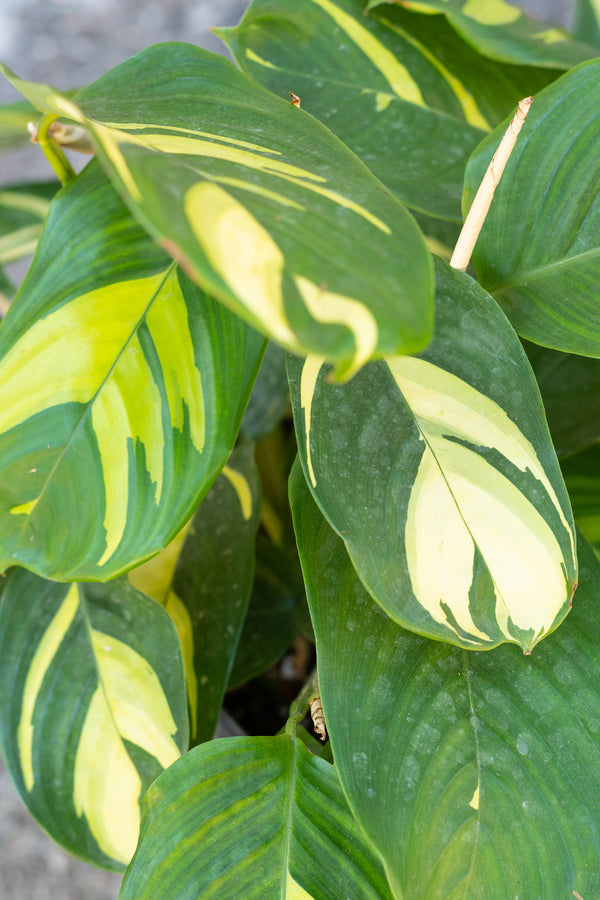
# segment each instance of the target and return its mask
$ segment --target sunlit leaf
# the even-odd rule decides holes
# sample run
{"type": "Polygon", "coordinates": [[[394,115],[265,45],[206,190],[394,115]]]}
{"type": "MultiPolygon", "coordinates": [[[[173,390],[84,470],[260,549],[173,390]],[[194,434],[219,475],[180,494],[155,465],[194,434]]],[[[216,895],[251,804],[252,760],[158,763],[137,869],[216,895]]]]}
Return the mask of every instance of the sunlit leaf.
{"type": "Polygon", "coordinates": [[[41,108],[69,116],[88,128],[100,159],[139,220],[208,292],[273,339],[295,352],[321,352],[336,363],[340,377],[351,374],[373,356],[421,350],[431,336],[433,291],[431,260],[421,234],[405,207],[395,199],[348,148],[314,117],[248,79],[227,60],[191,45],[172,43],[151,47],[114,69],[70,100],[43,85],[27,84],[2,67],[12,83],[41,108]]]}
{"type": "Polygon", "coordinates": [[[392,357],[370,364],[346,385],[330,384],[322,358],[289,358],[288,367],[300,457],[304,472],[318,505],[344,542],[363,583],[378,602],[399,623],[422,634],[468,647],[491,647],[504,641],[514,641],[528,651],[566,616],[576,579],[575,540],[569,502],[548,432],[536,382],[520,342],[496,304],[469,276],[456,272],[439,260],[436,268],[437,282],[435,339],[418,357],[392,357]]]}
{"type": "Polygon", "coordinates": [[[213,897],[252,900],[336,900],[347,898],[366,900],[388,900],[390,896],[380,863],[353,819],[340,788],[335,768],[307,751],[299,737],[283,734],[276,737],[229,738],[211,742],[191,751],[156,782],[147,795],[140,844],[122,885],[121,900],[152,900],[160,896],[188,900],[213,897]]]}
{"type": "Polygon", "coordinates": [[[600,854],[600,566],[585,543],[581,548],[581,581],[570,617],[528,657],[515,647],[505,646],[488,653],[473,653],[406,632],[385,615],[360,584],[342,542],[323,520],[297,470],[292,489],[296,527],[301,538],[304,571],[316,635],[320,691],[337,770],[354,814],[384,859],[395,898],[435,898],[594,897],[600,893],[600,873],[592,862],[600,854]]]}
{"type": "Polygon", "coordinates": [[[30,271],[0,330],[0,569],[18,562],[40,574],[59,579],[107,579],[143,560],[167,544],[208,489],[231,451],[265,343],[257,334],[196,287],[138,226],[97,165],[93,164],[56,198],[30,271]]]}
{"type": "Polygon", "coordinates": [[[121,580],[107,585],[78,584],[66,585],[46,581],[20,569],[13,569],[0,601],[0,742],[12,778],[27,807],[53,839],[74,854],[103,867],[122,869],[133,855],[138,838],[141,800],[152,781],[187,749],[188,728],[182,658],[176,631],[165,611],[121,580]]]}

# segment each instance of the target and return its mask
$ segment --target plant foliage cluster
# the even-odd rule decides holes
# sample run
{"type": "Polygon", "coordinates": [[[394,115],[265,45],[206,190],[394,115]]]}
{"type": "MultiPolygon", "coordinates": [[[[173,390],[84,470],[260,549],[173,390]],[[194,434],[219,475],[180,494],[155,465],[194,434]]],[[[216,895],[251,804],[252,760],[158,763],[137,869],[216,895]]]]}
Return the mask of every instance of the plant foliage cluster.
{"type": "MultiPolygon", "coordinates": [[[[19,146],[30,120],[62,183],[14,185],[0,191],[0,265],[36,251],[20,290],[0,271],[5,316],[0,328],[0,647],[0,746],[25,805],[56,842],[91,863],[125,872],[121,898],[500,898],[600,897],[600,537],[600,59],[594,45],[532,19],[502,0],[383,3],[357,0],[253,0],[238,27],[217,31],[237,64],[188,44],[160,44],[143,51],[73,95],[1,70],[26,100],[0,110],[1,148],[19,146]],[[280,734],[213,738],[226,691],[266,672],[298,642],[316,645],[316,660],[280,734]],[[460,226],[519,99],[535,97],[466,273],[448,265],[460,226]],[[328,738],[323,746],[301,723],[314,697],[321,697],[328,738]],[[76,177],[63,151],[70,144],[89,145],[95,156],[76,177]]],[[[580,3],[580,33],[593,44],[598,34],[593,3],[580,3]]]]}

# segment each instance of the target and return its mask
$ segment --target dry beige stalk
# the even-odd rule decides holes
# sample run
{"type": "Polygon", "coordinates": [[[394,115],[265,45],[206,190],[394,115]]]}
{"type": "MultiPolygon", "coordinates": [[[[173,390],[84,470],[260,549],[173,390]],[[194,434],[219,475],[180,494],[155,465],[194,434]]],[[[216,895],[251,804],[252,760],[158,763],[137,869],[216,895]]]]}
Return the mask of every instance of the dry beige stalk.
{"type": "Polygon", "coordinates": [[[490,163],[478,190],[463,226],[449,264],[454,268],[465,272],[468,265],[475,245],[491,204],[495,190],[499,183],[506,164],[514,147],[525,118],[533,101],[533,97],[527,97],[520,101],[515,115],[505,133],[490,163]]]}
{"type": "Polygon", "coordinates": [[[325,720],[320,696],[318,695],[311,701],[310,708],[311,716],[315,732],[323,742],[327,739],[327,734],[325,720]]]}

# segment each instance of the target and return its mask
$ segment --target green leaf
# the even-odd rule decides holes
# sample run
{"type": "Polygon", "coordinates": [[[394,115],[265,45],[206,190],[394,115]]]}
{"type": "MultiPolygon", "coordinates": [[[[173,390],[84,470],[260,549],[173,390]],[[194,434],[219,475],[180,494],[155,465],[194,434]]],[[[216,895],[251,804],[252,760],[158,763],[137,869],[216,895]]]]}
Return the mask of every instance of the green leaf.
{"type": "Polygon", "coordinates": [[[59,188],[58,182],[12,186],[0,191],[0,264],[5,265],[26,256],[34,253],[50,206],[50,202],[59,188]]]}
{"type": "Polygon", "coordinates": [[[600,360],[559,352],[528,343],[525,348],[533,368],[541,393],[552,439],[559,458],[576,453],[600,439],[600,360]]]}
{"type": "Polygon", "coordinates": [[[575,540],[569,503],[547,428],[537,385],[521,345],[496,303],[471,279],[438,259],[435,339],[419,357],[394,357],[366,366],[348,385],[332,385],[321,358],[289,359],[288,368],[300,458],[314,497],[335,531],[342,536],[356,569],[369,592],[395,621],[424,635],[469,647],[489,647],[512,640],[528,651],[567,615],[576,576],[575,540]]]}
{"type": "Polygon", "coordinates": [[[285,351],[276,344],[269,343],[243,418],[240,430],[241,434],[246,438],[253,441],[258,441],[270,434],[288,411],[289,405],[289,391],[285,368],[285,351]]]}
{"type": "Polygon", "coordinates": [[[467,158],[482,136],[513,109],[516,99],[544,86],[554,74],[493,63],[481,57],[460,39],[442,16],[428,17],[388,4],[365,17],[362,0],[254,0],[237,28],[216,30],[245,72],[277,94],[289,85],[301,98],[303,107],[333,130],[403,202],[426,213],[459,221],[463,176],[467,158]]]}
{"type": "Polygon", "coordinates": [[[584,542],[581,551],[581,581],[571,614],[556,632],[527,658],[509,645],[487,653],[471,653],[404,632],[371,600],[358,580],[343,545],[321,517],[298,471],[292,485],[296,526],[302,538],[304,571],[316,635],[320,691],[337,770],[354,814],[383,858],[395,898],[522,898],[595,897],[600,894],[600,876],[595,862],[600,854],[600,565],[584,542]]]}
{"type": "Polygon", "coordinates": [[[89,129],[100,159],[139,220],[209,293],[282,345],[299,353],[319,352],[336,362],[339,376],[348,376],[374,355],[421,350],[431,336],[433,289],[431,260],[421,234],[407,210],[329,130],[302,109],[254,84],[227,60],[190,45],[172,43],[149,48],[105,75],[70,101],[45,86],[27,84],[3,68],[13,84],[42,107],[67,114],[89,129]]]}
{"type": "Polygon", "coordinates": [[[576,523],[583,534],[596,548],[600,548],[600,443],[595,443],[582,452],[571,457],[563,462],[562,469],[571,502],[576,523]]]}
{"type": "Polygon", "coordinates": [[[238,686],[264,672],[281,659],[305,625],[303,613],[306,605],[302,577],[297,559],[283,548],[277,546],[259,535],[256,550],[256,569],[251,598],[230,677],[229,687],[238,686]]]}
{"type": "MultiPolygon", "coordinates": [[[[595,202],[600,169],[596,138],[600,122],[600,60],[572,69],[536,97],[511,156],[472,257],[480,280],[499,302],[519,334],[533,342],[556,349],[596,357],[600,356],[600,302],[598,288],[600,273],[600,206],[595,202]]],[[[483,142],[470,161],[465,177],[464,210],[468,209],[500,137],[501,129],[483,142]]]]}
{"type": "Polygon", "coordinates": [[[574,29],[574,33],[575,37],[592,45],[597,49],[600,48],[600,5],[597,0],[576,0],[575,6],[576,12],[576,17],[574,29]]]}
{"type": "Polygon", "coordinates": [[[176,897],[181,900],[242,897],[246,900],[340,900],[343,896],[368,900],[388,900],[390,896],[380,863],[350,814],[334,767],[308,752],[299,737],[283,734],[276,737],[230,738],[214,741],[193,750],[156,781],[147,795],[140,844],[123,882],[120,900],[148,900],[159,897],[176,897]]]}
{"type": "MultiPolygon", "coordinates": [[[[575,41],[569,33],[555,25],[532,19],[518,7],[501,0],[424,0],[424,2],[408,2],[404,5],[421,11],[442,12],[456,31],[479,52],[493,59],[516,64],[567,69],[597,55],[594,48],[588,44],[575,41]]],[[[381,5],[384,0],[369,0],[368,9],[381,5]]]]}
{"type": "Polygon", "coordinates": [[[0,740],[7,765],[21,797],[43,828],[64,848],[90,862],[112,869],[123,869],[134,852],[138,838],[141,800],[152,781],[187,749],[188,728],[182,658],[177,634],[165,611],[121,580],[107,585],[78,584],[66,585],[46,581],[20,569],[13,569],[0,601],[0,740]]]}
{"type": "Polygon", "coordinates": [[[36,109],[31,103],[24,101],[0,106],[0,154],[18,148],[30,141],[30,135],[28,131],[28,123],[40,117],[36,109]]]}
{"type": "Polygon", "coordinates": [[[186,520],[225,463],[233,445],[264,346],[263,340],[233,315],[199,290],[137,224],[95,163],[56,197],[32,268],[0,329],[0,570],[15,562],[56,580],[107,580],[163,548],[186,520]]]}
{"type": "Polygon", "coordinates": [[[254,576],[255,538],[260,516],[260,499],[258,475],[254,461],[253,445],[246,444],[236,448],[213,486],[184,530],[171,547],[130,574],[131,582],[164,605],[176,624],[183,648],[191,719],[191,737],[195,744],[213,737],[248,607],[254,576]]]}

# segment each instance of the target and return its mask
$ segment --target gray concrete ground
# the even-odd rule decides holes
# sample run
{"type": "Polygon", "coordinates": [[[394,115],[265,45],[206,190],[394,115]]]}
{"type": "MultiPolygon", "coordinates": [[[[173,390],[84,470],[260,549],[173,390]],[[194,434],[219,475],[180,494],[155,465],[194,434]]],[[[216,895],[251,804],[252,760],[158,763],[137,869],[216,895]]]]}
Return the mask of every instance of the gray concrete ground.
{"type": "MultiPolygon", "coordinates": [[[[87,84],[121,61],[150,44],[166,40],[186,40],[220,53],[222,45],[208,30],[210,26],[236,24],[246,4],[243,0],[67,0],[0,0],[0,59],[26,79],[46,81],[61,89],[87,84]]],[[[5,770],[0,764],[0,900],[110,900],[118,895],[120,878],[77,861],[54,845],[37,826],[20,801],[5,770]]],[[[0,186],[16,179],[39,178],[51,174],[38,148],[28,147],[26,153],[0,158],[0,186]]],[[[562,0],[527,0],[520,5],[550,21],[571,24],[573,3],[562,0]]],[[[0,82],[0,104],[19,98],[8,84],[0,82]]],[[[160,900],[178,900],[174,898],[156,898],[160,900]]]]}

